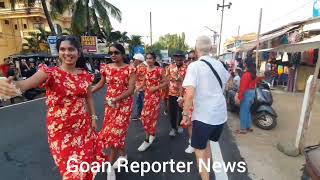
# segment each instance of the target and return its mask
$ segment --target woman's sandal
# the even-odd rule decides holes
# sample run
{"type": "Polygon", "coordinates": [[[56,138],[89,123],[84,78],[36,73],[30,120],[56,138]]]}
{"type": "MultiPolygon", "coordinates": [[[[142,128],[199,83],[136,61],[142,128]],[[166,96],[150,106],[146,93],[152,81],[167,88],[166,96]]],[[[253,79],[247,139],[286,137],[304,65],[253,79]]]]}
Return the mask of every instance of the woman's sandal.
{"type": "Polygon", "coordinates": [[[247,134],[247,131],[245,130],[241,130],[239,129],[235,131],[237,134],[247,134]]]}

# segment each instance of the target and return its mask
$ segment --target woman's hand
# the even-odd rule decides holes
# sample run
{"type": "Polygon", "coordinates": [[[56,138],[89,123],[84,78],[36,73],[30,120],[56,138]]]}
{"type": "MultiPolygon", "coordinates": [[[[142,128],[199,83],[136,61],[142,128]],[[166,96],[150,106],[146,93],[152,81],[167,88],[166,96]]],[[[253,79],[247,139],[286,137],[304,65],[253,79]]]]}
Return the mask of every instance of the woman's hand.
{"type": "Polygon", "coordinates": [[[190,115],[183,115],[183,118],[180,124],[183,128],[186,128],[190,126],[192,122],[189,116],[190,115]]]}
{"type": "Polygon", "coordinates": [[[159,88],[155,86],[151,87],[149,89],[151,93],[152,93],[156,92],[159,88]]]}
{"type": "Polygon", "coordinates": [[[10,99],[8,98],[16,96],[19,94],[17,89],[16,88],[12,83],[12,79],[11,78],[7,79],[7,78],[0,77],[0,98],[6,99],[10,99]]]}
{"type": "Polygon", "coordinates": [[[92,128],[95,130],[97,130],[97,123],[98,117],[96,115],[92,115],[91,117],[92,123],[92,128]]]}
{"type": "Polygon", "coordinates": [[[92,120],[92,128],[95,130],[97,130],[97,120],[93,119],[92,120]]]}
{"type": "Polygon", "coordinates": [[[238,93],[237,93],[234,98],[235,98],[235,101],[236,105],[240,105],[240,101],[238,95],[238,93]]]}

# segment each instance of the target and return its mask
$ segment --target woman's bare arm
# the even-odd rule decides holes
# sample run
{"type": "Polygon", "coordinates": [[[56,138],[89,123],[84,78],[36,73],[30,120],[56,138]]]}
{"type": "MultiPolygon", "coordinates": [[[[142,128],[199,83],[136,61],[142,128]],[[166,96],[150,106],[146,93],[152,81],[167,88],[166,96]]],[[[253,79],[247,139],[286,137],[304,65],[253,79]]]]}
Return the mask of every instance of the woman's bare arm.
{"type": "Polygon", "coordinates": [[[104,76],[101,76],[101,80],[94,86],[93,87],[91,90],[92,93],[94,93],[101,89],[105,84],[106,82],[106,80],[104,76]]]}
{"type": "Polygon", "coordinates": [[[132,95],[133,95],[135,89],[136,75],[135,73],[131,75],[129,81],[128,90],[123,93],[119,96],[114,99],[115,102],[120,101],[123,99],[124,99],[132,95]]]}

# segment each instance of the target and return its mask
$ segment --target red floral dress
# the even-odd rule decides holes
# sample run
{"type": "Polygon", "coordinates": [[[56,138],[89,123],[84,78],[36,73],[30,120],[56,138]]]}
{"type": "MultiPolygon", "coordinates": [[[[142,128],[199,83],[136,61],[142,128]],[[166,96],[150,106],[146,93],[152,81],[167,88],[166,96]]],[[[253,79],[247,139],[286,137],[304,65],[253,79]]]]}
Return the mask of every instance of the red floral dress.
{"type": "Polygon", "coordinates": [[[155,135],[157,122],[160,112],[161,91],[159,90],[155,92],[151,92],[148,88],[155,86],[159,86],[162,79],[163,68],[158,67],[157,68],[149,72],[149,71],[146,72],[145,83],[146,86],[145,91],[144,106],[141,114],[141,118],[143,125],[144,128],[147,133],[151,135],[155,135]]]}
{"type": "MultiPolygon", "coordinates": [[[[125,140],[127,133],[130,119],[132,111],[133,101],[133,95],[127,98],[120,101],[115,104],[115,107],[105,106],[105,111],[104,122],[103,127],[98,136],[99,152],[101,152],[108,147],[112,147],[118,149],[124,149],[125,145],[125,140]]],[[[128,90],[129,82],[130,77],[135,73],[135,68],[128,66],[121,68],[113,68],[109,65],[102,64],[100,70],[101,75],[106,78],[107,88],[107,92],[105,98],[107,100],[117,97],[123,93],[128,90]]]]}
{"type": "Polygon", "coordinates": [[[78,164],[73,163],[71,167],[74,165],[80,165],[81,162],[87,162],[90,164],[95,161],[95,130],[92,129],[92,123],[91,118],[85,107],[86,107],[86,99],[88,87],[92,84],[93,77],[84,70],[81,73],[74,75],[64,71],[57,67],[49,68],[43,65],[40,65],[40,70],[46,73],[48,77],[44,85],[46,89],[46,97],[47,95],[46,103],[48,107],[47,118],[47,122],[48,140],[50,151],[63,179],[74,180],[90,180],[94,178],[94,175],[90,171],[86,173],[82,172],[67,172],[67,161],[71,158],[75,158],[78,162],[78,164]]]}

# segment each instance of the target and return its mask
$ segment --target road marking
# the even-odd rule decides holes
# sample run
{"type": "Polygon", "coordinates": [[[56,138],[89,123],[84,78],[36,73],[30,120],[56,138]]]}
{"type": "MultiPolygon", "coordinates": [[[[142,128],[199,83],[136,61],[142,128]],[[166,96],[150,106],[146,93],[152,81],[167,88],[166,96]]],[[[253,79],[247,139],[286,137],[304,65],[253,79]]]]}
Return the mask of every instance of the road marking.
{"type": "Polygon", "coordinates": [[[3,109],[11,107],[20,105],[24,104],[29,103],[40,100],[44,99],[47,97],[43,97],[41,98],[40,98],[28,101],[15,104],[5,106],[0,108],[0,110],[3,109]]]}
{"type": "MultiPolygon", "coordinates": [[[[224,162],[221,152],[220,146],[218,142],[216,142],[210,141],[210,142],[212,157],[213,160],[218,162],[222,164],[224,163],[224,162]]],[[[217,172],[215,172],[215,179],[218,180],[228,180],[228,177],[226,172],[222,170],[223,171],[217,172]]]]}

